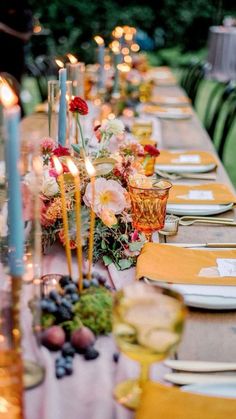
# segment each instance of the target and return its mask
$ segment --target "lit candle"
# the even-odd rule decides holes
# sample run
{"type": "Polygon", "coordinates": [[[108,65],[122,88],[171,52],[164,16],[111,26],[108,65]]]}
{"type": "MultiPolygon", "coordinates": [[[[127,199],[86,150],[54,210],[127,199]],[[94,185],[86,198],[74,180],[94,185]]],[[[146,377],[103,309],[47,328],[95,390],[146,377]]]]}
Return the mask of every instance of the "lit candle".
{"type": "Polygon", "coordinates": [[[95,36],[94,39],[98,46],[98,54],[97,58],[99,66],[99,72],[98,85],[98,89],[104,89],[104,83],[105,85],[104,76],[104,65],[105,51],[105,47],[103,38],[100,36],[95,36]]]}
{"type": "Polygon", "coordinates": [[[95,197],[95,178],[96,172],[94,167],[91,162],[87,157],[85,160],[85,165],[87,172],[90,177],[91,181],[91,190],[92,194],[91,201],[90,222],[89,244],[88,253],[88,269],[87,278],[91,281],[92,273],[93,251],[94,243],[95,218],[96,216],[94,211],[95,197]]]}
{"type": "Polygon", "coordinates": [[[85,64],[82,62],[78,62],[77,58],[71,54],[69,53],[67,56],[70,62],[66,64],[66,68],[68,72],[68,79],[72,81],[73,90],[73,94],[74,96],[78,96],[84,98],[84,88],[85,80],[84,82],[85,68],[85,64]]]}
{"type": "Polygon", "coordinates": [[[67,160],[67,165],[74,179],[75,191],[76,216],[76,238],[77,258],[79,274],[78,286],[80,291],[84,290],[83,289],[83,284],[82,263],[82,246],[81,225],[81,201],[80,182],[79,171],[75,164],[74,163],[69,157],[67,160]]]}
{"type": "Polygon", "coordinates": [[[21,180],[18,166],[20,158],[20,138],[19,134],[20,108],[17,104],[17,97],[8,85],[7,83],[3,83],[0,90],[1,96],[1,101],[5,109],[3,113],[6,133],[6,170],[8,185],[8,237],[9,259],[9,272],[14,277],[21,277],[24,271],[23,257],[24,253],[24,231],[22,207],[21,180]]]}
{"type": "Polygon", "coordinates": [[[64,67],[59,70],[59,77],[60,93],[59,108],[58,129],[58,141],[61,146],[65,146],[66,140],[66,131],[67,111],[66,88],[67,72],[67,71],[64,67]]]}
{"type": "Polygon", "coordinates": [[[63,168],[58,158],[54,156],[53,159],[55,169],[58,175],[57,180],[59,184],[60,192],[61,196],[62,212],[63,225],[65,242],[65,247],[67,262],[69,274],[71,277],[72,273],[72,261],[70,244],[69,231],[69,227],[67,213],[66,196],[65,191],[65,187],[63,173],[63,168]]]}

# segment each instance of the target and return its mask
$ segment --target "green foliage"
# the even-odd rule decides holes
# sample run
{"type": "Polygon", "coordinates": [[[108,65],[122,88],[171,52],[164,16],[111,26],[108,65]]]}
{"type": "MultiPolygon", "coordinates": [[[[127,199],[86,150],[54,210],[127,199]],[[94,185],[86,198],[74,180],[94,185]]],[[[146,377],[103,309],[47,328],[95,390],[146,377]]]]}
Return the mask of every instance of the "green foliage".
{"type": "Polygon", "coordinates": [[[104,335],[111,333],[112,321],[112,295],[109,291],[102,287],[97,288],[93,287],[89,289],[81,295],[79,302],[75,304],[74,309],[74,320],[75,322],[78,316],[83,325],[89,327],[93,331],[95,335],[106,334],[104,335]]]}
{"type": "Polygon", "coordinates": [[[229,0],[211,0],[207,2],[203,0],[159,0],[155,2],[151,0],[130,0],[126,1],[120,0],[75,0],[40,0],[30,0],[31,7],[43,26],[51,30],[51,36],[44,37],[47,44],[47,52],[53,55],[70,52],[79,54],[80,58],[88,62],[93,59],[95,46],[92,37],[98,33],[105,37],[106,41],[110,41],[110,34],[115,25],[132,25],[148,33],[156,41],[156,47],[170,47],[177,45],[186,50],[194,50],[205,46],[210,25],[221,23],[223,15],[235,13],[233,6],[229,0]]]}

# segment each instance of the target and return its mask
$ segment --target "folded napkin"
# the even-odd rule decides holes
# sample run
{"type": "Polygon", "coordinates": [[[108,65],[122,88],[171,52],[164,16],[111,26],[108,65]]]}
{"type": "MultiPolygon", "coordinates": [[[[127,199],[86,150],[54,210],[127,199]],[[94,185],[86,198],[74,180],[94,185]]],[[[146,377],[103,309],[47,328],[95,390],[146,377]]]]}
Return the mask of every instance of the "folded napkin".
{"type": "Polygon", "coordinates": [[[184,116],[188,116],[193,114],[191,108],[187,107],[180,107],[182,108],[176,107],[163,107],[156,105],[144,105],[143,107],[143,111],[147,113],[163,115],[169,115],[184,116]]]}
{"type": "Polygon", "coordinates": [[[223,272],[221,268],[222,263],[225,259],[236,260],[236,250],[218,250],[214,251],[193,249],[154,243],[148,243],[144,245],[141,253],[137,259],[136,274],[137,279],[144,277],[161,282],[167,282],[177,284],[219,285],[236,285],[236,276],[227,276],[224,274],[226,267],[223,272]]]}
{"type": "Polygon", "coordinates": [[[213,164],[217,165],[217,161],[214,155],[213,154],[208,152],[195,150],[193,151],[183,151],[181,152],[177,151],[161,150],[161,154],[158,157],[157,161],[157,165],[194,165],[192,166],[205,165],[213,164]]]}
{"type": "Polygon", "coordinates": [[[155,95],[151,98],[151,102],[154,104],[161,104],[174,105],[178,106],[179,105],[186,105],[191,103],[190,99],[186,96],[163,96],[155,95]]]}
{"type": "Polygon", "coordinates": [[[152,382],[148,382],[144,387],[140,405],[135,415],[135,419],[196,419],[204,418],[205,419],[226,419],[235,416],[236,408],[236,400],[232,399],[215,397],[184,392],[177,388],[167,387],[157,383],[152,382]]]}
{"type": "Polygon", "coordinates": [[[210,183],[208,184],[192,185],[176,184],[171,188],[168,200],[168,204],[205,204],[209,205],[214,204],[221,204],[236,203],[236,196],[230,189],[227,185],[219,183],[210,183]]]}

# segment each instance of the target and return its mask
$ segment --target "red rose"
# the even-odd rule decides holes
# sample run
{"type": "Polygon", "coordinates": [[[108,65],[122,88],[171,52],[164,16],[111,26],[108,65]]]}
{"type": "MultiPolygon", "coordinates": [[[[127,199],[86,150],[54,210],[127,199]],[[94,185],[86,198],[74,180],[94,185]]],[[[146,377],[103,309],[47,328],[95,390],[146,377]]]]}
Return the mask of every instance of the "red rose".
{"type": "Polygon", "coordinates": [[[78,113],[81,115],[87,115],[88,113],[88,106],[86,102],[81,98],[77,96],[75,98],[70,101],[69,106],[69,110],[74,113],[78,113]]]}
{"type": "Polygon", "coordinates": [[[55,149],[54,148],[53,154],[58,157],[65,156],[70,156],[70,153],[68,148],[66,147],[64,147],[60,145],[55,149]]]}
{"type": "Polygon", "coordinates": [[[144,151],[151,156],[155,156],[155,157],[159,156],[160,152],[155,146],[148,144],[144,146],[144,151]]]}

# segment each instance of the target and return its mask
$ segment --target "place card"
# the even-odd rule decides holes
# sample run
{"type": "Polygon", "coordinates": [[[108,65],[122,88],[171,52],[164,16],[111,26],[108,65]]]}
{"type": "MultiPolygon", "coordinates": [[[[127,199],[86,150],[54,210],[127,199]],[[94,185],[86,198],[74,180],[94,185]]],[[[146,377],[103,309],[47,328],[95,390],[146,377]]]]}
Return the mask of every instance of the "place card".
{"type": "Polygon", "coordinates": [[[216,260],[220,277],[236,277],[236,259],[229,259],[221,258],[217,258],[216,260]]]}
{"type": "Polygon", "coordinates": [[[200,155],[194,154],[196,155],[191,154],[193,155],[183,154],[185,155],[180,155],[178,159],[175,160],[175,162],[184,163],[192,163],[196,164],[201,162],[201,158],[200,155]]]}
{"type": "Polygon", "coordinates": [[[190,190],[187,198],[191,200],[214,200],[213,192],[210,190],[190,190]]]}

